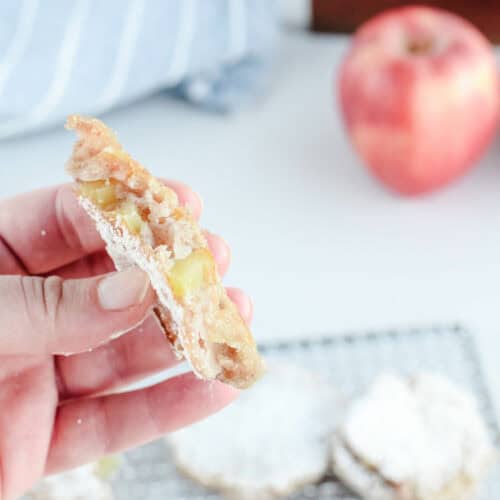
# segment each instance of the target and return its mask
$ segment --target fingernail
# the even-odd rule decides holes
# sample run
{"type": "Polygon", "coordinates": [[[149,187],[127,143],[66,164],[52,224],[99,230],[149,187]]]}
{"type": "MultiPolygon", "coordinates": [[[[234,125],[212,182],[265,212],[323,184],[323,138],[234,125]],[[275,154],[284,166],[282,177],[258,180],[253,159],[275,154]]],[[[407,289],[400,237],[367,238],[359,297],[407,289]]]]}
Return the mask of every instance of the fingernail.
{"type": "Polygon", "coordinates": [[[225,274],[231,263],[231,251],[230,247],[226,241],[220,236],[213,233],[207,230],[203,231],[208,242],[209,248],[215,259],[217,263],[218,271],[221,275],[225,274]]]}
{"type": "Polygon", "coordinates": [[[138,268],[134,267],[121,272],[117,272],[101,280],[98,286],[98,296],[101,307],[106,310],[123,310],[139,304],[143,301],[149,288],[149,280],[146,274],[138,268]]]}

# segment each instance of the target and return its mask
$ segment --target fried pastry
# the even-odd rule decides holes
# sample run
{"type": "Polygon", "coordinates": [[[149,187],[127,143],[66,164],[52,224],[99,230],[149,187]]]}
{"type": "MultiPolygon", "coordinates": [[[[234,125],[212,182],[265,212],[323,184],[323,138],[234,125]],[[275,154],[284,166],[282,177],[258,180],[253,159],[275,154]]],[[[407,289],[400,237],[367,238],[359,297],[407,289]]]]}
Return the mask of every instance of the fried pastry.
{"type": "Polygon", "coordinates": [[[106,243],[108,252],[119,270],[135,264],[148,274],[158,298],[157,314],[168,338],[179,357],[187,359],[198,376],[205,379],[217,379],[240,388],[247,388],[259,377],[264,367],[252,335],[222,285],[204,235],[187,208],[180,206],[175,192],[156,179],[142,166],[124,151],[113,132],[99,120],[73,115],[68,118],[67,128],[75,130],[79,137],[66,168],[77,182],[80,203],[95,222],[99,232],[106,243]]]}

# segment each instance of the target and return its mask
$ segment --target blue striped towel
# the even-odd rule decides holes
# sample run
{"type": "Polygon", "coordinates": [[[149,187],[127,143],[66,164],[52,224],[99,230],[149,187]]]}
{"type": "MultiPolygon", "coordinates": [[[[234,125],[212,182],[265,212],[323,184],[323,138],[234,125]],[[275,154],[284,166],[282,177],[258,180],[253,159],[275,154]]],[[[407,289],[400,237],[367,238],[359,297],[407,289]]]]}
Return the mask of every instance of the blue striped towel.
{"type": "Polygon", "coordinates": [[[74,0],[1,0],[0,5],[0,139],[62,122],[69,113],[98,114],[156,91],[166,89],[191,101],[216,110],[229,110],[260,83],[271,58],[278,24],[275,5],[267,0],[74,0]]]}

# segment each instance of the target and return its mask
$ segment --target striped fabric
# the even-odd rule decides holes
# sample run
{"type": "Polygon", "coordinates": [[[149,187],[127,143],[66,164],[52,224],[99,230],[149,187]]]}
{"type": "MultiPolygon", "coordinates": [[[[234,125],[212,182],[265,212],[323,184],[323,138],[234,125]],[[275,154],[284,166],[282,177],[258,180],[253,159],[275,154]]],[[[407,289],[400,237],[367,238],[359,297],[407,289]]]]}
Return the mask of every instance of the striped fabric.
{"type": "Polygon", "coordinates": [[[153,92],[165,89],[184,98],[215,110],[226,110],[233,107],[260,84],[270,59],[277,29],[277,18],[273,2],[267,0],[0,0],[0,139],[62,122],[69,113],[98,114],[153,92]]]}

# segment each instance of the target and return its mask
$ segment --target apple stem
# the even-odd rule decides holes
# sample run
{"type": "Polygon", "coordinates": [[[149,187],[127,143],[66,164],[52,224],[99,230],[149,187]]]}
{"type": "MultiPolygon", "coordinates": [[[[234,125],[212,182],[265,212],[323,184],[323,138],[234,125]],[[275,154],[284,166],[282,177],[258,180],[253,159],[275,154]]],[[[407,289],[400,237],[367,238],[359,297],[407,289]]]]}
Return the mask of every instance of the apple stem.
{"type": "Polygon", "coordinates": [[[425,55],[429,53],[433,50],[434,44],[432,39],[428,37],[422,38],[410,39],[407,44],[407,50],[409,54],[416,55],[425,55]]]}

